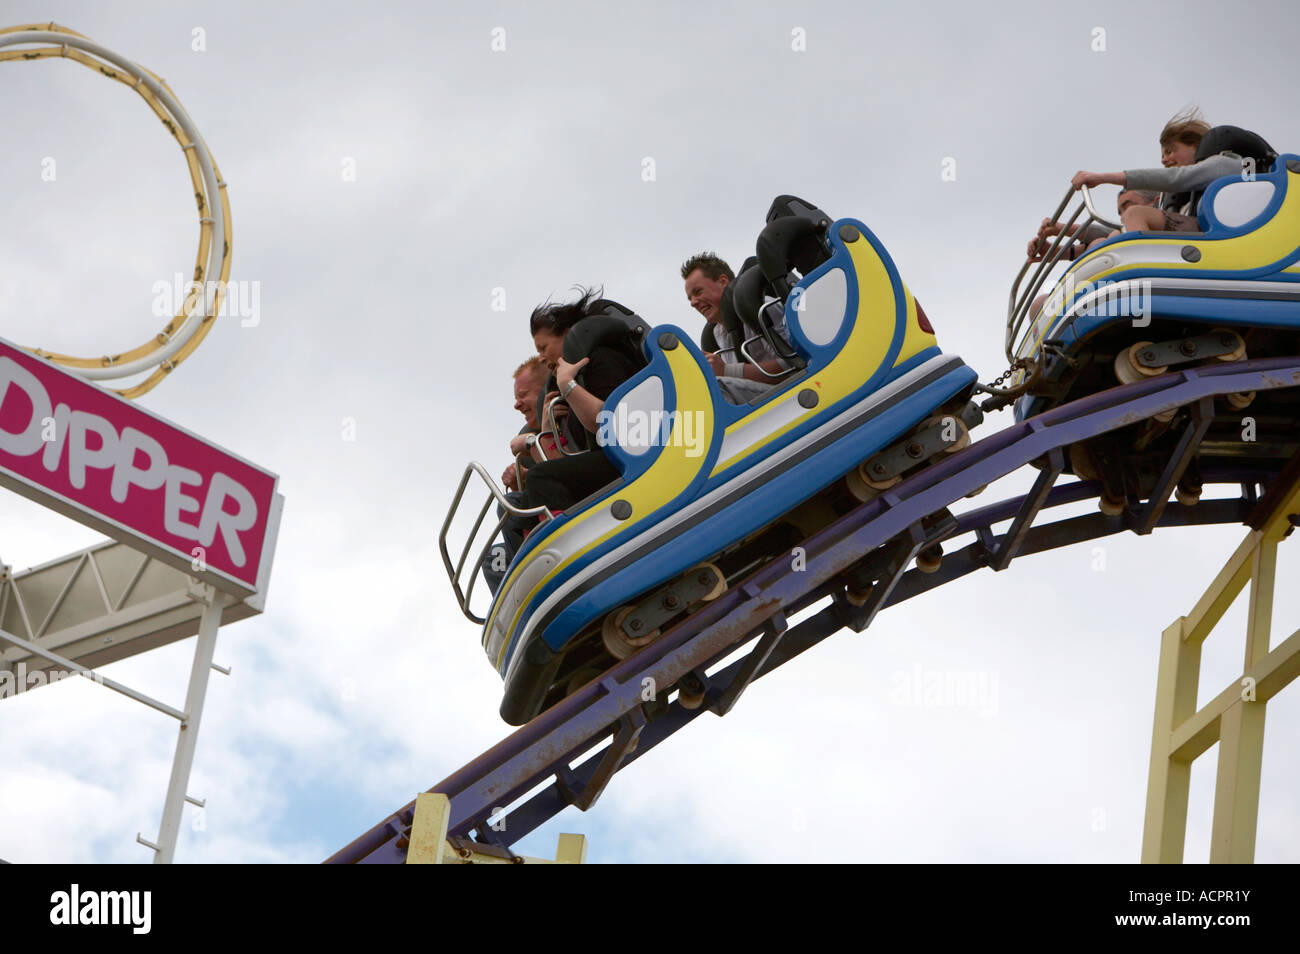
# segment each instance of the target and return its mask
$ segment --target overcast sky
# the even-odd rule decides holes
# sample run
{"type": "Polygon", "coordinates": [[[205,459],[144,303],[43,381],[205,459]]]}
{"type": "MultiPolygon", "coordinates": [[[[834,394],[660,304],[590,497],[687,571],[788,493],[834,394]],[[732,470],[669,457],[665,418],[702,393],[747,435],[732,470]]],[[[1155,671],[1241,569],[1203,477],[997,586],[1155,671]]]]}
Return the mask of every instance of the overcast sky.
{"type": "MultiPolygon", "coordinates": [[[[228,319],[143,405],[279,474],[286,505],[266,614],[222,629],[214,673],[190,788],[208,807],[186,809],[177,861],[320,861],[502,737],[499,680],[454,602],[437,553],[437,532],[466,460],[500,472],[517,419],[509,372],[532,351],[525,320],[535,303],[593,282],[652,321],[699,331],[677,273],[682,259],[709,248],[738,264],[751,250],[771,198],[789,192],[866,223],[882,239],[949,350],[991,379],[1001,372],[1006,295],[1035,225],[1057,205],[1073,173],[1158,166],[1160,126],[1190,103],[1213,121],[1256,129],[1281,151],[1300,151],[1292,78],[1300,27],[1288,2],[1231,9],[1205,2],[1052,4],[860,3],[106,3],[4,0],[2,26],[54,19],[164,76],[201,131],[230,185],[235,280],[257,284],[261,318],[253,328],[228,319]]],[[[592,812],[568,811],[517,847],[549,856],[558,831],[585,832],[591,861],[1137,861],[1141,842],[1160,631],[1191,607],[1244,534],[1229,526],[1112,538],[986,570],[883,614],[866,634],[842,633],[754,686],[725,721],[708,716],[618,776],[592,812]],[[977,674],[992,691],[965,706],[908,706],[895,690],[917,674],[977,674]]],[[[126,349],[156,333],[152,286],[192,267],[197,228],[181,151],[135,94],[71,62],[0,63],[0,187],[8,227],[0,235],[0,337],[84,355],[126,349]]],[[[80,680],[0,704],[0,857],[13,862],[151,860],[134,835],[156,836],[176,733],[174,721],[80,680]]],[[[1300,695],[1292,690],[1269,704],[1256,860],[1300,862],[1300,695]]],[[[97,541],[96,533],[5,494],[0,556],[18,571],[97,541]]],[[[181,706],[194,639],[107,667],[107,675],[181,706]]],[[[1204,648],[1202,704],[1240,673],[1245,615],[1237,605],[1204,648]]],[[[1195,763],[1186,859],[1207,860],[1216,748],[1195,763]]],[[[1274,645],[1297,627],[1300,595],[1280,579],[1274,645]]],[[[994,485],[979,504],[1024,492],[1029,476],[994,485]]],[[[1293,579],[1300,557],[1282,547],[1281,572],[1293,579]]],[[[1013,423],[1006,411],[988,420],[976,437],[1013,423]]]]}

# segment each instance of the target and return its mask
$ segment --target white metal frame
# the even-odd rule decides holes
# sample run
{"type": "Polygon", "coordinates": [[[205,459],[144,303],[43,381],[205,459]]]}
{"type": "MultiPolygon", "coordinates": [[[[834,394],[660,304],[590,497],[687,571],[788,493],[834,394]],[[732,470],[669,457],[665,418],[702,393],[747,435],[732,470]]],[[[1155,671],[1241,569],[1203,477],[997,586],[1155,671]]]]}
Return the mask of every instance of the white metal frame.
{"type": "MultiPolygon", "coordinates": [[[[107,541],[15,575],[7,565],[0,570],[0,625],[0,672],[18,676],[19,691],[31,691],[25,685],[29,673],[68,672],[95,682],[177,720],[180,725],[157,841],[149,841],[137,832],[136,841],[153,850],[155,864],[173,862],[185,801],[203,808],[206,802],[187,793],[211,669],[227,674],[231,671],[213,662],[219,625],[260,613],[262,599],[241,600],[119,542],[107,541]],[[125,658],[189,636],[198,634],[183,711],[107,677],[92,667],[125,658]]],[[[42,677],[31,688],[50,683],[42,677]]]]}

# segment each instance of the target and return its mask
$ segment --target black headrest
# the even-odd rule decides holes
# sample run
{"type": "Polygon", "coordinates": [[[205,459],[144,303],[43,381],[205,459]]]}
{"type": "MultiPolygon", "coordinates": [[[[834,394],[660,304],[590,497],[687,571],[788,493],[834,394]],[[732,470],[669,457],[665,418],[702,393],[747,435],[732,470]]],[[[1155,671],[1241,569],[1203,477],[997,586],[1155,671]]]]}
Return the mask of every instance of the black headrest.
{"type": "Polygon", "coordinates": [[[589,306],[589,315],[594,316],[601,316],[615,318],[623,322],[632,330],[634,339],[638,342],[643,339],[649,328],[648,324],[639,316],[625,306],[615,301],[607,299],[598,299],[589,306]]]}
{"type": "Polygon", "coordinates": [[[765,283],[763,273],[759,267],[755,266],[743,270],[728,287],[733,293],[733,305],[739,321],[748,327],[757,329],[757,314],[762,303],[765,283]]]}
{"type": "Polygon", "coordinates": [[[1198,162],[1226,151],[1255,160],[1257,172],[1262,173],[1269,171],[1278,154],[1265,140],[1256,133],[1230,125],[1215,126],[1203,136],[1196,151],[1194,160],[1198,162]]]}
{"type": "Polygon", "coordinates": [[[722,293],[719,304],[720,318],[720,323],[733,339],[740,340],[745,337],[742,328],[742,322],[734,301],[735,280],[727,284],[722,293]]]}
{"type": "Polygon", "coordinates": [[[829,215],[810,203],[797,197],[789,195],[781,195],[774,199],[767,213],[766,222],[770,223],[779,218],[796,217],[808,219],[819,225],[823,230],[829,227],[832,221],[829,215]]]}
{"type": "Polygon", "coordinates": [[[562,347],[562,354],[565,361],[574,363],[590,355],[593,350],[602,346],[618,349],[644,362],[644,358],[634,341],[634,328],[620,315],[599,314],[582,319],[573,325],[565,335],[562,347]]]}
{"type": "Polygon", "coordinates": [[[719,346],[714,333],[714,327],[713,323],[706,323],[701,331],[700,338],[701,349],[707,353],[713,353],[718,351],[719,346]]]}
{"type": "Polygon", "coordinates": [[[829,251],[823,238],[831,223],[830,217],[814,206],[794,196],[778,196],[769,210],[767,218],[768,223],[756,242],[757,259],[763,274],[780,298],[784,298],[790,290],[789,271],[795,267],[804,276],[828,259],[829,251]]]}

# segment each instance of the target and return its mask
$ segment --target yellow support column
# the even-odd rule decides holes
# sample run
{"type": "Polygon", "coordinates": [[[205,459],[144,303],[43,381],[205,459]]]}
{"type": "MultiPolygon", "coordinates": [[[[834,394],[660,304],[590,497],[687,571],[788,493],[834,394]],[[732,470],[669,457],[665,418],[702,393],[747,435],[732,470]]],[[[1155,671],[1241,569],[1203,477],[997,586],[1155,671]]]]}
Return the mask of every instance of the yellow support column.
{"type": "MultiPolygon", "coordinates": [[[[1266,707],[1258,698],[1253,679],[1244,676],[1240,700],[1223,714],[1221,721],[1210,858],[1211,863],[1253,863],[1256,834],[1266,707]]],[[[1253,553],[1249,611],[1243,672],[1250,673],[1269,653],[1277,554],[1277,542],[1263,538],[1253,553]]]]}
{"type": "Polygon", "coordinates": [[[447,844],[447,836],[450,802],[446,795],[435,793],[422,793],[417,796],[407,855],[406,864],[441,864],[444,849],[447,844]]]}
{"type": "Polygon", "coordinates": [[[1188,619],[1182,617],[1164,631],[1159,664],[1156,707],[1149,775],[1146,816],[1141,856],[1142,863],[1182,863],[1190,783],[1191,761],[1170,757],[1174,730],[1195,713],[1199,679],[1201,647],[1199,642],[1188,644],[1183,637],[1188,619]]]}
{"type": "Polygon", "coordinates": [[[569,864],[585,864],[587,847],[585,836],[579,834],[561,833],[558,837],[556,857],[556,863],[569,864]]]}
{"type": "Polygon", "coordinates": [[[476,843],[466,838],[449,839],[447,833],[450,814],[450,802],[447,796],[439,793],[422,793],[416,796],[416,806],[407,848],[406,864],[511,864],[584,864],[586,859],[587,846],[585,835],[565,833],[559,834],[555,860],[516,855],[506,849],[492,845],[476,843]]]}
{"type": "Polygon", "coordinates": [[[1257,522],[1187,617],[1182,617],[1164,631],[1159,664],[1146,813],[1141,856],[1143,863],[1182,863],[1184,850],[1191,762],[1219,742],[1210,857],[1211,863],[1252,863],[1256,841],[1266,703],[1300,675],[1300,630],[1273,649],[1269,649],[1278,545],[1300,521],[1300,479],[1294,462],[1284,471],[1285,479],[1269,492],[1268,516],[1257,522]],[[1251,590],[1242,678],[1222,690],[1200,710],[1196,709],[1202,644],[1249,581],[1251,590]]]}

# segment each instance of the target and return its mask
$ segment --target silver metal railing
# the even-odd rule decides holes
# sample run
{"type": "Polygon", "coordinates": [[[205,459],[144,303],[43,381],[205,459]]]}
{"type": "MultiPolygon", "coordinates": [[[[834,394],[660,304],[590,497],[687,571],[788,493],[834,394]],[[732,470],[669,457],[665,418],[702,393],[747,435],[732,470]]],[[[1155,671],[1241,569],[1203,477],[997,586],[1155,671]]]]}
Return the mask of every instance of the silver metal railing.
{"type": "Polygon", "coordinates": [[[739,349],[745,358],[764,376],[775,381],[780,380],[801,369],[790,362],[798,360],[798,352],[776,333],[774,325],[770,322],[764,320],[764,311],[770,306],[784,309],[784,301],[767,302],[759,307],[755,320],[762,331],[740,342],[739,349]],[[764,341],[777,358],[789,366],[778,372],[768,372],[750,351],[749,346],[758,341],[764,341]]]}
{"type": "Polygon", "coordinates": [[[1049,220],[1060,228],[1053,240],[1040,259],[1030,256],[1017,274],[1010,291],[1004,347],[1009,361],[1028,356],[1025,352],[1045,329],[1039,327],[1039,318],[1051,317],[1030,313],[1035,299],[1059,263],[1072,261],[1075,257],[1076,235],[1083,234],[1094,224],[1113,230],[1122,229],[1121,225],[1105,218],[1097,212],[1090,189],[1085,185],[1078,190],[1078,200],[1067,219],[1061,219],[1076,192],[1073,188],[1068,190],[1049,220]],[[1037,266],[1026,284],[1026,276],[1037,261],[1037,266]]]}
{"type": "Polygon", "coordinates": [[[483,624],[485,619],[474,614],[469,605],[475,583],[481,573],[483,563],[509,516],[537,516],[544,524],[554,518],[546,506],[522,508],[509,501],[481,464],[472,460],[467,466],[452,501],[439,535],[440,552],[459,605],[464,615],[474,623],[483,624]],[[472,475],[477,475],[487,487],[488,493],[479,511],[454,567],[446,540],[472,475]],[[482,547],[474,563],[469,566],[468,584],[462,588],[467,560],[493,501],[497,504],[504,512],[482,547]]]}

